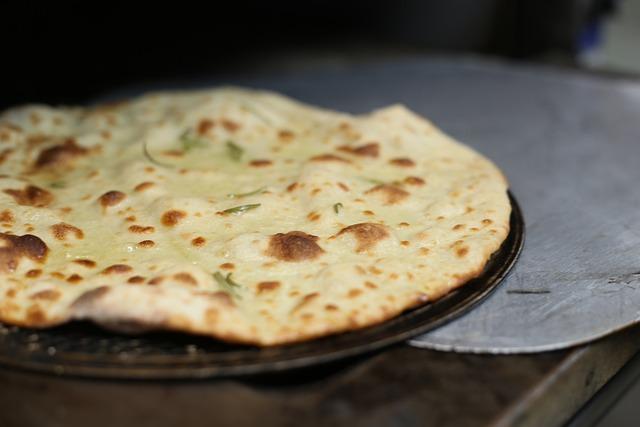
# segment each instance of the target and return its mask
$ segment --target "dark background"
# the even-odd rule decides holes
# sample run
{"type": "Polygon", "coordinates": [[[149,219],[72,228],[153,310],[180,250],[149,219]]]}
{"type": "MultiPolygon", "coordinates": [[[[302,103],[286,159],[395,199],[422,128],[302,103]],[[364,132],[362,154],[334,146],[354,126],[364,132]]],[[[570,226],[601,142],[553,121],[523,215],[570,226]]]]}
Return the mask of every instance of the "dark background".
{"type": "Polygon", "coordinates": [[[519,0],[381,1],[274,1],[215,2],[122,3],[81,1],[67,2],[45,2],[5,1],[0,11],[0,35],[2,42],[0,90],[0,110],[19,103],[34,102],[75,104],[85,102],[116,87],[147,82],[255,72],[284,65],[303,67],[309,58],[338,56],[374,60],[403,52],[420,53],[474,53],[499,56],[515,60],[551,61],[572,64],[577,54],[588,42],[590,25],[612,10],[613,0],[519,0]]]}

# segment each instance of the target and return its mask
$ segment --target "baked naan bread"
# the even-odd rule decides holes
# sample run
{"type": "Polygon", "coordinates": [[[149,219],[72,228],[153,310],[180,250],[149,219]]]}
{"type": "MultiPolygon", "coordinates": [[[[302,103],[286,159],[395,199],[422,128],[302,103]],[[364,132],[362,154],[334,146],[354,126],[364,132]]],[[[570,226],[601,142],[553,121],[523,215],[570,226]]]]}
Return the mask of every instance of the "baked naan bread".
{"type": "Polygon", "coordinates": [[[54,108],[34,105],[8,110],[0,116],[0,321],[28,327],[48,327],[76,319],[88,319],[118,330],[167,329],[207,335],[230,342],[276,345],[359,328],[389,319],[407,309],[436,299],[478,275],[508,234],[510,210],[505,177],[488,159],[441,133],[432,124],[401,106],[391,106],[360,117],[314,108],[272,93],[228,88],[207,91],[152,94],[123,103],[87,108],[54,108]]]}

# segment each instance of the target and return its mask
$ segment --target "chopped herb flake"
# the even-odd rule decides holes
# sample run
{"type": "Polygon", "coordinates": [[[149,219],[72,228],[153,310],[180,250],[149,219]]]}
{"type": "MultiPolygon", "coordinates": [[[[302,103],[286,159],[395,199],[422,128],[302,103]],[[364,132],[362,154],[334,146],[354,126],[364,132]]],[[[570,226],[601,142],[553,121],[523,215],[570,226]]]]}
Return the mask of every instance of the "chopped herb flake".
{"type": "Polygon", "coordinates": [[[229,198],[240,198],[249,196],[254,195],[260,193],[264,191],[266,187],[262,187],[256,190],[244,193],[233,193],[227,194],[228,199],[229,198]]]}
{"type": "Polygon", "coordinates": [[[385,182],[380,180],[366,177],[362,177],[362,179],[369,182],[374,184],[381,185],[385,184],[385,182]]]}
{"type": "Polygon", "coordinates": [[[195,148],[200,148],[206,146],[206,142],[196,136],[194,136],[192,131],[189,129],[182,133],[180,137],[180,141],[182,145],[183,152],[187,152],[195,148]]]}
{"type": "Polygon", "coordinates": [[[52,188],[56,188],[57,189],[64,188],[66,187],[66,183],[62,181],[56,181],[52,182],[48,185],[52,188]]]}
{"type": "Polygon", "coordinates": [[[246,110],[247,111],[253,114],[266,124],[271,124],[271,121],[263,114],[258,111],[249,104],[243,104],[243,106],[246,110]]]}
{"type": "Polygon", "coordinates": [[[237,289],[242,288],[239,284],[231,279],[231,273],[229,273],[225,276],[217,270],[213,275],[213,277],[220,286],[227,292],[238,298],[237,289]]]}
{"type": "Polygon", "coordinates": [[[227,149],[229,157],[234,161],[238,162],[239,161],[240,161],[244,152],[244,149],[239,146],[232,141],[228,140],[226,144],[227,149]]]}
{"type": "Polygon", "coordinates": [[[145,140],[143,144],[142,145],[143,151],[143,155],[152,163],[159,166],[164,167],[172,168],[175,166],[158,161],[152,157],[148,149],[148,140],[145,140]]]}
{"type": "Polygon", "coordinates": [[[341,209],[343,208],[343,204],[339,202],[335,204],[334,203],[333,208],[335,213],[338,214],[340,210],[341,209]]]}
{"type": "Polygon", "coordinates": [[[258,208],[258,207],[262,205],[258,203],[259,204],[250,204],[238,206],[224,210],[224,211],[220,212],[225,215],[232,214],[238,215],[239,214],[246,212],[246,211],[258,208]]]}

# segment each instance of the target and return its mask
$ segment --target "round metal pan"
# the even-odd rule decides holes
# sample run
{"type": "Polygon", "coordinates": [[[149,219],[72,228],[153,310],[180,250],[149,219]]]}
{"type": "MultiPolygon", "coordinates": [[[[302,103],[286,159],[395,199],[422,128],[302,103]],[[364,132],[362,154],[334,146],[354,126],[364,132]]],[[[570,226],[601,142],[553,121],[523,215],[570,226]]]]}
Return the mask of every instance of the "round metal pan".
{"type": "Polygon", "coordinates": [[[319,364],[359,355],[401,342],[431,330],[463,314],[488,296],[506,276],[515,262],[522,248],[524,239],[524,223],[521,211],[513,196],[509,194],[512,207],[509,235],[501,247],[492,257],[480,276],[435,302],[410,310],[395,318],[377,325],[351,332],[325,337],[302,343],[268,348],[225,344],[209,338],[175,333],[152,333],[136,336],[116,335],[89,323],[73,323],[46,330],[38,330],[6,326],[0,328],[0,363],[12,367],[41,372],[84,377],[122,379],[188,379],[270,373],[319,364]]]}

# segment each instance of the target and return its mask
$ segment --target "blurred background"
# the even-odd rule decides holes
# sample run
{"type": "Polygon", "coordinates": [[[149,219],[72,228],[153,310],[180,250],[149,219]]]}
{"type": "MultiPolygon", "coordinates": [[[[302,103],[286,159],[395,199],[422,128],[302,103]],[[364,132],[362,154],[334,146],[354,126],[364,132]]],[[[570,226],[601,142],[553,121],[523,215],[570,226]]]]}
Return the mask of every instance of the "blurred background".
{"type": "Polygon", "coordinates": [[[119,2],[97,3],[84,1],[52,2],[10,1],[3,1],[0,28],[2,51],[0,90],[0,109],[23,102],[82,103],[117,86],[204,76],[310,68],[322,63],[375,61],[410,54],[476,54],[516,61],[534,61],[620,73],[640,73],[640,57],[637,53],[637,42],[640,38],[640,7],[637,1],[595,0],[462,0],[437,1],[417,0],[371,0],[367,1],[309,0],[303,2],[290,0],[227,2],[119,2]]]}
{"type": "MultiPolygon", "coordinates": [[[[120,87],[212,77],[304,70],[320,66],[357,64],[418,55],[475,55],[507,61],[547,64],[626,78],[640,76],[640,0],[457,0],[439,1],[417,0],[371,0],[358,2],[346,0],[285,0],[199,3],[186,1],[174,2],[38,2],[5,0],[0,9],[0,110],[21,103],[75,104],[87,102],[120,87]]],[[[598,425],[636,426],[640,388],[636,385],[598,425]]]]}

